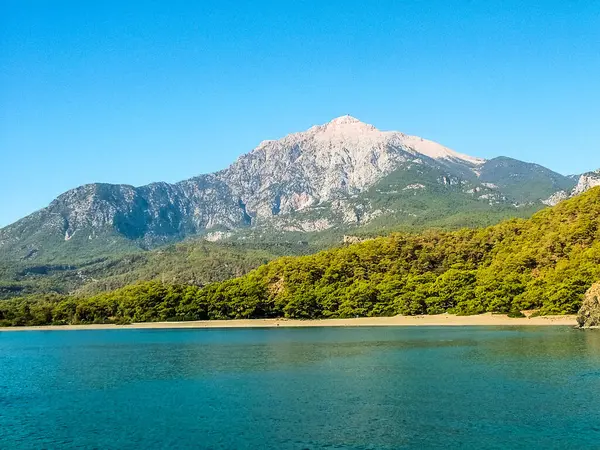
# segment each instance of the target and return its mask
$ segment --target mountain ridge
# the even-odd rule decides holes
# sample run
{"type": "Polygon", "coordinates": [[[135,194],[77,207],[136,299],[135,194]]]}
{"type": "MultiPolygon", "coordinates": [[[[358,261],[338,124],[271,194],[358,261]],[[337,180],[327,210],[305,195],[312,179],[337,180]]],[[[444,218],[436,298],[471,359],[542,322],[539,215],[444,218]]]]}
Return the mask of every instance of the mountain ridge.
{"type": "MultiPolygon", "coordinates": [[[[89,184],[64,192],[48,206],[0,230],[0,258],[25,260],[52,259],[64,254],[97,254],[120,247],[144,249],[208,233],[220,233],[224,236],[249,228],[264,227],[274,230],[310,232],[340,227],[361,226],[378,217],[389,216],[401,221],[427,210],[432,198],[451,194],[466,210],[480,207],[475,202],[513,207],[542,200],[558,190],[549,179],[556,178],[561,188],[570,188],[574,181],[546,169],[540,195],[519,199],[502,191],[493,176],[481,178],[491,161],[462,154],[429,140],[395,131],[382,131],[351,116],[342,116],[322,125],[316,125],[303,132],[289,134],[281,139],[264,141],[249,153],[242,155],[228,167],[215,173],[201,175],[172,184],[159,182],[137,187],[121,184],[89,184]],[[391,176],[395,179],[395,186],[377,190],[376,186],[391,176]],[[404,212],[406,203],[413,206],[404,212]]],[[[504,183],[507,192],[525,189],[526,180],[516,187],[514,181],[504,183]]],[[[518,162],[524,174],[530,165],[518,162]]]]}

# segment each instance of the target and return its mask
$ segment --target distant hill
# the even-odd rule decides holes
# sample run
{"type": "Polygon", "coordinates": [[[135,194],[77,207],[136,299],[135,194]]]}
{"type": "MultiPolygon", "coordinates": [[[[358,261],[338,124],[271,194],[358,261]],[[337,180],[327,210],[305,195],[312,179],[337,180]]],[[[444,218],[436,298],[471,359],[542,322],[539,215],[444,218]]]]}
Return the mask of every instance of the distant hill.
{"type": "Polygon", "coordinates": [[[508,197],[519,203],[537,202],[548,197],[552,193],[562,190],[571,190],[575,184],[573,179],[557,173],[537,164],[527,163],[507,157],[497,157],[485,162],[479,170],[479,181],[494,186],[508,197]]]}

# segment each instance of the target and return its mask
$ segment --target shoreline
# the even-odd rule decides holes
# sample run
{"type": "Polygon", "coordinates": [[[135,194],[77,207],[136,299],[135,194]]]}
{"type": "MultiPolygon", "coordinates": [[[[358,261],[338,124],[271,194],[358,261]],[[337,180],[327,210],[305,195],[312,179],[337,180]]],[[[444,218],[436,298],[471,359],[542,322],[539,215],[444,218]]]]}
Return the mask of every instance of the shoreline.
{"type": "Polygon", "coordinates": [[[543,316],[527,318],[510,318],[505,315],[499,314],[486,313],[481,315],[465,316],[459,316],[447,314],[433,315],[381,317],[375,317],[340,319],[317,319],[305,320],[278,318],[274,319],[241,319],[174,322],[152,322],[134,323],[127,325],[103,324],[75,325],[56,325],[13,327],[0,327],[0,331],[44,331],[77,330],[146,329],[208,329],[249,328],[269,328],[286,327],[290,328],[309,327],[364,327],[397,326],[411,327],[420,326],[573,326],[577,326],[576,315],[552,316],[543,316]]]}

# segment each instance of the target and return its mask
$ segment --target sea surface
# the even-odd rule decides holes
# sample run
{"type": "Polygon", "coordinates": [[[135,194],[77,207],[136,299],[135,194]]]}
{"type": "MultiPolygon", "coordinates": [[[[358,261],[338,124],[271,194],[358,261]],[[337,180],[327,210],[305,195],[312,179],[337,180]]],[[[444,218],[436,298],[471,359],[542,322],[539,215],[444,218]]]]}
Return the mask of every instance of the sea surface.
{"type": "Polygon", "coordinates": [[[190,448],[227,449],[268,449],[537,448],[600,448],[600,330],[579,331],[566,327],[515,328],[502,327],[362,328],[34,331],[0,333],[0,449],[87,448],[119,449],[190,448]]]}

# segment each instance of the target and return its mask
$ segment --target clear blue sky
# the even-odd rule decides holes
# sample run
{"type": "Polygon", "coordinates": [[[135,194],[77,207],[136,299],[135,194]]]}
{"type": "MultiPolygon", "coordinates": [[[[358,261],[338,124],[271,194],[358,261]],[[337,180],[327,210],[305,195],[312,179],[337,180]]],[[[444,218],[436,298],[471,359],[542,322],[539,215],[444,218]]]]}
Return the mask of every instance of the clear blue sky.
{"type": "Polygon", "coordinates": [[[381,129],[392,129],[433,139],[464,153],[485,157],[505,155],[542,164],[563,173],[578,173],[600,167],[600,0],[546,0],[537,2],[518,0],[384,0],[176,1],[62,1],[0,0],[0,227],[42,207],[63,191],[88,182],[118,182],[138,185],[160,180],[171,182],[223,168],[264,139],[277,138],[348,113],[381,129]]]}

